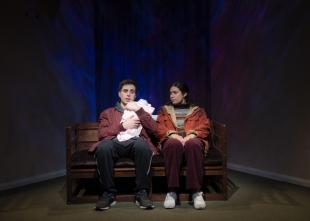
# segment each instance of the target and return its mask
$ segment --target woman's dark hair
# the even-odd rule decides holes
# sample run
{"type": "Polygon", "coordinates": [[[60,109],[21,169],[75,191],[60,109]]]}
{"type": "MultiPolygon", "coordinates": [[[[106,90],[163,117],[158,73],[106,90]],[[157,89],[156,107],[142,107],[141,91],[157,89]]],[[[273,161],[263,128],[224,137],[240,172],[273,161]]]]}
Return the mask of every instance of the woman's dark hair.
{"type": "Polygon", "coordinates": [[[174,82],[170,87],[170,88],[174,86],[175,87],[177,87],[182,93],[183,94],[187,93],[187,96],[183,99],[185,99],[186,103],[189,103],[189,89],[188,85],[182,82],[174,82]]]}

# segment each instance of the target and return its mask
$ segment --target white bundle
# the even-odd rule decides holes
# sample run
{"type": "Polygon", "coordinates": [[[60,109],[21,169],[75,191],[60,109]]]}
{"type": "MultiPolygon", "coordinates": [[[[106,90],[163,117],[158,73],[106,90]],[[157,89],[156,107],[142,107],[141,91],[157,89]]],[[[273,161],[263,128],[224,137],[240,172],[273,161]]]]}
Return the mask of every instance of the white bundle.
{"type": "MultiPolygon", "coordinates": [[[[128,129],[125,131],[121,131],[117,136],[118,141],[125,141],[130,139],[134,137],[139,137],[140,134],[142,129],[142,125],[140,124],[138,128],[128,129]]],[[[144,111],[145,111],[151,115],[154,112],[155,108],[150,105],[146,100],[142,99],[140,99],[140,100],[136,102],[136,104],[144,109],[144,111]]],[[[134,111],[124,110],[124,114],[122,116],[121,122],[119,123],[123,123],[125,120],[130,118],[139,119],[137,115],[134,111]]]]}

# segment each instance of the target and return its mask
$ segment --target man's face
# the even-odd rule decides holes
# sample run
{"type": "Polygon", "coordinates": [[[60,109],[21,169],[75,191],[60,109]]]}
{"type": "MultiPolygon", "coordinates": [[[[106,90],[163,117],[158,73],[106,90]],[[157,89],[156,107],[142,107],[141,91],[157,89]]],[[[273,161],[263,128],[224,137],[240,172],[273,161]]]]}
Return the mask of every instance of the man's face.
{"type": "Polygon", "coordinates": [[[136,89],[134,85],[130,84],[125,84],[121,89],[118,94],[122,105],[125,106],[128,102],[133,101],[135,100],[136,96],[136,89]]]}

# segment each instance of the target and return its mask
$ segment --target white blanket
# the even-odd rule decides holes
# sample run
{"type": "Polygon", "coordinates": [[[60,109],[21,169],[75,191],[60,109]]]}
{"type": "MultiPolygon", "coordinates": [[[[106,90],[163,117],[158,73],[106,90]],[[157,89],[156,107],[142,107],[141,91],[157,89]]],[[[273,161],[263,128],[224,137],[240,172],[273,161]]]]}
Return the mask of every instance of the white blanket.
{"type": "MultiPolygon", "coordinates": [[[[139,137],[140,134],[142,129],[142,125],[140,124],[138,128],[130,129],[125,130],[127,131],[121,131],[117,136],[118,141],[125,141],[130,139],[134,137],[139,137]]],[[[136,102],[138,106],[142,107],[145,111],[151,115],[154,112],[155,108],[150,105],[146,100],[142,99],[140,99],[140,100],[136,102]]],[[[135,119],[139,119],[137,115],[134,111],[124,110],[124,114],[122,116],[121,122],[119,123],[123,123],[126,119],[128,119],[132,117],[135,119]]]]}

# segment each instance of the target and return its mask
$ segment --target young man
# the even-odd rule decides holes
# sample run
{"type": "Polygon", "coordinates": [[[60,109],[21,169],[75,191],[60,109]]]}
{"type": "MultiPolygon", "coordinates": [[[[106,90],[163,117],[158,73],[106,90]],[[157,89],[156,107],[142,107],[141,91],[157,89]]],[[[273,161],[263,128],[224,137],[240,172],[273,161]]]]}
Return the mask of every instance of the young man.
{"type": "Polygon", "coordinates": [[[120,82],[119,87],[118,95],[120,99],[115,106],[104,110],[100,115],[98,133],[99,142],[92,146],[89,151],[94,153],[97,163],[98,172],[104,193],[100,196],[96,206],[96,210],[105,210],[110,208],[115,202],[116,189],[114,183],[113,177],[114,163],[121,157],[131,158],[135,162],[136,176],[136,189],[135,187],[136,195],[136,203],[140,208],[147,209],[153,209],[154,207],[152,201],[148,199],[149,183],[148,174],[152,156],[157,150],[150,140],[150,135],[156,133],[157,125],[150,115],[134,102],[136,95],[136,83],[132,80],[124,80],[120,82]],[[139,137],[134,137],[128,140],[120,142],[116,137],[119,133],[128,129],[138,128],[142,124],[142,130],[139,137]],[[128,110],[133,111],[137,114],[138,118],[129,118],[123,121],[122,122],[122,117],[124,110],[128,110]]]}

